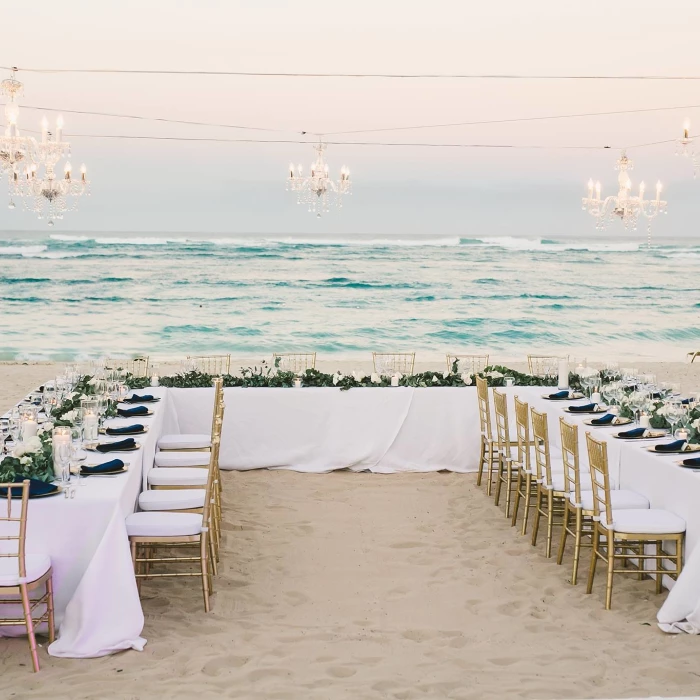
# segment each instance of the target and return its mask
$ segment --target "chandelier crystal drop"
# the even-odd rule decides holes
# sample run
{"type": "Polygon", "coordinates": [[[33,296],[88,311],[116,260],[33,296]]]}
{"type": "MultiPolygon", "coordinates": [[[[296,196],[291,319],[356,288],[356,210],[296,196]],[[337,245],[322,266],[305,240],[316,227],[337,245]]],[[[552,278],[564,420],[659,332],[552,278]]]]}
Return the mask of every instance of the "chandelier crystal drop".
{"type": "Polygon", "coordinates": [[[302,165],[298,165],[296,169],[292,163],[289,167],[289,175],[287,179],[287,191],[297,192],[297,203],[308,205],[308,212],[315,213],[319,217],[330,211],[331,206],[342,207],[342,199],[345,194],[351,194],[350,171],[346,166],[342,166],[339,180],[335,181],[329,177],[329,167],[324,158],[326,144],[320,142],[314,147],[317,153],[316,160],[311,164],[309,176],[304,176],[302,165]]]}
{"type": "Polygon", "coordinates": [[[618,193],[605,198],[601,198],[601,182],[588,181],[588,196],[582,199],[583,209],[596,218],[596,229],[604,229],[608,223],[618,219],[622,222],[626,230],[636,230],[640,215],[649,221],[648,230],[650,243],[651,221],[660,213],[666,213],[667,202],[661,199],[662,183],[657,181],[656,190],[656,195],[654,199],[645,199],[645,183],[640,183],[638,196],[631,195],[632,185],[628,172],[633,169],[633,163],[623,150],[616,164],[616,169],[619,173],[618,178],[618,193]]]}
{"type": "Polygon", "coordinates": [[[693,171],[693,177],[696,178],[698,169],[700,165],[698,154],[695,149],[693,137],[690,134],[690,125],[689,121],[686,121],[683,128],[683,137],[676,140],[676,150],[675,155],[687,158],[692,163],[693,171]]]}
{"type": "Polygon", "coordinates": [[[22,198],[26,210],[36,213],[39,219],[46,217],[50,226],[66,212],[76,210],[79,196],[90,193],[85,164],[81,166],[79,179],[74,178],[70,162],[66,162],[61,176],[57,175],[56,170],[61,170],[59,163],[64,157],[70,157],[71,151],[70,143],[63,138],[63,117],[57,117],[55,131],[51,132],[46,118],[42,121],[41,140],[21,136],[17,125],[19,117],[19,107],[16,97],[22,94],[23,86],[15,77],[15,68],[12,77],[0,83],[0,90],[8,99],[5,106],[6,128],[4,137],[0,138],[0,165],[7,175],[10,195],[10,208],[15,208],[14,197],[22,198]]]}

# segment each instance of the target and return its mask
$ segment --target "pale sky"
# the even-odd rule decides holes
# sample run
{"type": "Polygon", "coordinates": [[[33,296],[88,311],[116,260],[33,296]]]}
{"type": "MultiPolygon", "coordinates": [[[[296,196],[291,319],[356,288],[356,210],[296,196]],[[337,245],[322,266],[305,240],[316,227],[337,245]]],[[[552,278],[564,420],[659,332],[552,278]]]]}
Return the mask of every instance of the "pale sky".
{"type": "MultiPolygon", "coordinates": [[[[202,2],[165,0],[106,2],[36,0],[3,7],[5,28],[0,49],[0,64],[30,67],[315,72],[614,74],[675,74],[700,76],[700,3],[635,1],[568,3],[559,1],[478,3],[438,0],[429,3],[403,0],[202,2]]],[[[86,162],[92,182],[92,196],[53,230],[122,231],[389,233],[576,235],[594,234],[594,220],[579,208],[589,176],[602,181],[604,195],[614,190],[617,151],[444,149],[405,147],[329,146],[327,155],[332,174],[349,165],[355,190],[343,209],[316,221],[284,188],[288,161],[311,163],[312,146],[292,144],[206,144],[74,138],[73,166],[86,162]]],[[[255,126],[282,130],[280,134],[65,114],[65,133],[296,139],[300,131],[314,132],[700,104],[700,81],[599,81],[409,80],[97,75],[19,72],[25,86],[24,105],[130,114],[255,126]]],[[[657,113],[327,137],[338,140],[535,145],[622,145],[676,138],[687,116],[700,132],[699,108],[657,113]]],[[[654,227],[665,235],[695,235],[700,207],[700,181],[693,181],[690,163],[675,157],[673,143],[629,152],[635,162],[632,183],[664,181],[670,213],[654,227]]],[[[30,213],[1,207],[0,231],[45,229],[30,213]]],[[[44,113],[23,108],[19,127],[37,129],[44,113]]]]}

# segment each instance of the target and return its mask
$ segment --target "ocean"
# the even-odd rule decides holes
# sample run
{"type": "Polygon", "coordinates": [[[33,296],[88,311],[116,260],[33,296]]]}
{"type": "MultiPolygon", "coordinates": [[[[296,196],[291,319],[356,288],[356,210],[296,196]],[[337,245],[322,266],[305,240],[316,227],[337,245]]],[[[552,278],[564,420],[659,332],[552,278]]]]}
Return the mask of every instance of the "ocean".
{"type": "Polygon", "coordinates": [[[527,352],[550,352],[594,359],[683,359],[686,352],[700,349],[700,239],[664,240],[647,249],[642,234],[625,238],[597,237],[587,241],[502,237],[465,238],[446,236],[316,236],[192,234],[87,234],[11,233],[0,237],[0,360],[64,360],[120,354],[146,353],[163,358],[230,352],[233,356],[269,358],[272,352],[316,350],[320,356],[365,357],[373,350],[418,352],[417,360],[443,357],[446,352],[489,352],[492,362],[524,357],[527,352]]]}

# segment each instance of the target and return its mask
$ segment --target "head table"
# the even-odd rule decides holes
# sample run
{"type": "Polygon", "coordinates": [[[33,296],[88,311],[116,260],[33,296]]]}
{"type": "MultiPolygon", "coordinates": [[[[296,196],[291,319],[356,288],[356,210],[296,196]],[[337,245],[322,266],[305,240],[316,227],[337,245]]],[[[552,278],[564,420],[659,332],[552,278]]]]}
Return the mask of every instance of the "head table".
{"type": "MultiPolygon", "coordinates": [[[[221,469],[238,470],[269,468],[321,473],[336,469],[367,470],[379,473],[446,470],[471,473],[478,468],[479,436],[476,390],[472,387],[408,388],[410,387],[340,390],[332,388],[230,388],[225,390],[226,408],[220,455],[221,469]]],[[[162,400],[152,405],[154,416],[137,419],[150,427],[138,451],[115,455],[130,463],[126,475],[84,478],[73,499],[58,497],[30,501],[28,546],[44,549],[53,562],[58,639],[48,648],[51,655],[83,658],[101,656],[128,648],[142,649],[146,641],[141,636],[144,619],[134,579],[124,518],[135,510],[139,492],[145,486],[160,434],[210,432],[214,389],[166,389],[161,387],[147,390],[162,400]]],[[[677,457],[652,455],[639,446],[612,439],[608,443],[610,469],[620,487],[636,490],[649,498],[652,507],[670,510],[687,521],[686,566],[678,582],[664,581],[672,590],[657,616],[661,627],[667,631],[700,632],[700,475],[676,466],[677,457]]],[[[511,400],[515,394],[549,416],[550,440],[559,444],[559,416],[580,424],[584,417],[562,413],[563,405],[544,400],[542,387],[513,387],[505,389],[511,400]]],[[[596,436],[609,435],[615,428],[580,428],[582,464],[587,464],[584,430],[594,430],[596,436]]],[[[113,426],[124,425],[134,419],[111,419],[113,426]]],[[[22,630],[3,628],[0,634],[18,634],[22,630]]]]}

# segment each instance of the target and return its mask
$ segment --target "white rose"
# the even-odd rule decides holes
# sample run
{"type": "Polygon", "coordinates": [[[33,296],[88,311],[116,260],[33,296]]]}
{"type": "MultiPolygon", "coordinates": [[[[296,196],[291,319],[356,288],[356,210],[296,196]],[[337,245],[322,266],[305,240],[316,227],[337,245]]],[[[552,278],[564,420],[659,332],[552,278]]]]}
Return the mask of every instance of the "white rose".
{"type": "Polygon", "coordinates": [[[337,385],[339,381],[341,381],[344,377],[340,372],[333,374],[333,385],[337,385]]]}
{"type": "Polygon", "coordinates": [[[75,419],[75,410],[71,410],[63,414],[62,419],[71,422],[75,419]]]}
{"type": "Polygon", "coordinates": [[[47,421],[42,424],[43,431],[48,432],[52,430],[53,430],[54,426],[52,422],[51,421],[47,421]]]}
{"type": "Polygon", "coordinates": [[[692,427],[697,430],[700,431],[700,418],[699,418],[694,421],[691,424],[692,427]]]}
{"type": "Polygon", "coordinates": [[[20,458],[27,453],[26,445],[24,443],[20,443],[13,448],[12,457],[20,458]]]}
{"type": "Polygon", "coordinates": [[[32,436],[25,441],[25,452],[33,453],[41,450],[43,446],[41,439],[37,436],[32,436]]]}
{"type": "Polygon", "coordinates": [[[381,380],[380,376],[376,373],[372,373],[370,378],[372,383],[376,384],[380,384],[381,380]]]}
{"type": "Polygon", "coordinates": [[[32,461],[31,457],[27,455],[20,458],[20,460],[19,460],[22,465],[26,466],[30,465],[32,461]]]}
{"type": "Polygon", "coordinates": [[[468,386],[472,384],[472,379],[471,375],[468,372],[464,372],[461,374],[461,378],[464,384],[468,386]]]}
{"type": "Polygon", "coordinates": [[[353,371],[352,374],[353,378],[358,382],[362,381],[365,375],[362,373],[357,371],[353,371]]]}

